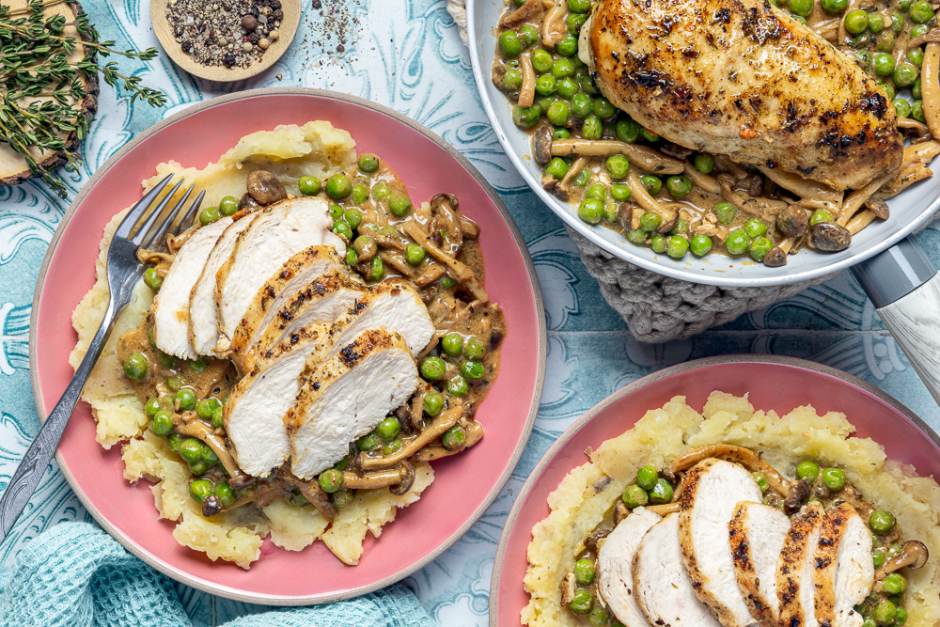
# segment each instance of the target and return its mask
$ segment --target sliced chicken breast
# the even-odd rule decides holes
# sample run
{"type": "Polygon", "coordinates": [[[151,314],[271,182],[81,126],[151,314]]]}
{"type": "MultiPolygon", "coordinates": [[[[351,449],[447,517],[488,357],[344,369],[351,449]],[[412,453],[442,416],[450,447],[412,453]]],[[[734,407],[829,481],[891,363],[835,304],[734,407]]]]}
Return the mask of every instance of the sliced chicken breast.
{"type": "Polygon", "coordinates": [[[642,507],[636,509],[626,518],[607,536],[598,552],[598,591],[603,600],[619,621],[628,627],[649,627],[646,619],[636,600],[632,568],[635,555],[644,537],[651,527],[661,520],[661,516],[642,507]]]}
{"type": "Polygon", "coordinates": [[[776,626],[779,616],[779,602],[776,591],[777,563],[790,527],[790,519],[777,508],[753,502],[741,502],[736,507],[729,527],[731,547],[738,584],[751,614],[767,627],[776,626]]]}
{"type": "Polygon", "coordinates": [[[294,403],[300,388],[299,375],[304,371],[306,359],[319,342],[327,341],[328,325],[315,325],[305,329],[304,337],[295,343],[286,343],[270,358],[264,360],[237,383],[224,407],[224,422],[228,436],[233,445],[235,457],[242,470],[253,476],[265,476],[288,459],[290,448],[288,433],[284,420],[294,403]]]}
{"type": "Polygon", "coordinates": [[[724,627],[744,627],[758,622],[751,616],[738,585],[729,537],[729,527],[736,505],[741,502],[762,503],[762,493],[752,475],[743,467],[735,463],[711,458],[701,461],[688,472],[685,478],[679,517],[680,537],[683,558],[699,599],[713,610],[724,627]]]}
{"type": "Polygon", "coordinates": [[[312,246],[325,245],[333,247],[340,256],[345,255],[345,245],[342,239],[330,232],[332,222],[326,202],[318,198],[300,197],[279,202],[263,210],[239,236],[232,254],[217,273],[216,296],[219,333],[219,341],[214,350],[220,354],[229,354],[235,329],[240,325],[254,298],[269,279],[295,254],[312,246]]]}
{"type": "Polygon", "coordinates": [[[248,372],[253,364],[247,363],[244,359],[252,350],[263,331],[272,323],[284,305],[296,299],[299,294],[310,292],[314,285],[322,286],[320,279],[326,276],[331,276],[347,285],[364,285],[359,280],[347,275],[345,263],[330,246],[313,246],[303,250],[293,256],[267,280],[255,296],[233,336],[231,345],[232,357],[241,372],[248,372]]]}
{"type": "Polygon", "coordinates": [[[343,348],[330,360],[302,375],[303,383],[296,402],[285,419],[288,426],[293,474],[303,479],[309,479],[336,463],[348,454],[350,443],[369,432],[393,410],[405,403],[419,384],[417,365],[402,335],[373,329],[364,333],[343,348]]]}
{"type": "Polygon", "coordinates": [[[195,359],[198,355],[189,338],[189,317],[190,294],[201,275],[208,259],[216,243],[224,231],[232,222],[232,218],[227,217],[197,229],[192,233],[177,253],[175,258],[154,301],[154,342],[161,351],[185,359],[195,359]]]}
{"type": "Polygon", "coordinates": [[[853,609],[866,598],[871,591],[874,581],[874,565],[871,556],[872,536],[867,524],[849,504],[843,503],[828,511],[823,522],[816,552],[814,583],[816,589],[815,608],[815,618],[820,625],[835,627],[860,627],[865,619],[853,609]]]}
{"type": "Polygon", "coordinates": [[[679,538],[679,514],[671,514],[650,528],[643,539],[633,561],[634,590],[637,602],[649,625],[667,627],[719,627],[719,623],[697,596],[684,564],[679,538]]]}
{"type": "Polygon", "coordinates": [[[817,548],[825,516],[825,512],[820,504],[814,502],[807,505],[793,518],[778,562],[777,577],[777,592],[780,605],[780,624],[789,627],[817,627],[818,623],[815,617],[815,593],[814,576],[817,548]]]}
{"type": "Polygon", "coordinates": [[[238,237],[250,224],[257,214],[250,214],[230,223],[217,241],[206,262],[202,272],[191,293],[189,304],[189,340],[195,351],[201,355],[215,355],[213,351],[218,342],[217,307],[215,299],[216,277],[218,271],[231,255],[238,237]]]}

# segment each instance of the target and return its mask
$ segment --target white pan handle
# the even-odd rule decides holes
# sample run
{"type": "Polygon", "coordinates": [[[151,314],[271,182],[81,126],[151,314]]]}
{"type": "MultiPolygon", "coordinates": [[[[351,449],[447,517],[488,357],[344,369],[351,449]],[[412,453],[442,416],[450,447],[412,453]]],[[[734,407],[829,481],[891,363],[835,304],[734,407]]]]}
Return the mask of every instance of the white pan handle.
{"type": "Polygon", "coordinates": [[[912,236],[879,255],[856,266],[852,270],[875,305],[881,318],[936,401],[940,404],[940,277],[916,241],[912,236]]]}

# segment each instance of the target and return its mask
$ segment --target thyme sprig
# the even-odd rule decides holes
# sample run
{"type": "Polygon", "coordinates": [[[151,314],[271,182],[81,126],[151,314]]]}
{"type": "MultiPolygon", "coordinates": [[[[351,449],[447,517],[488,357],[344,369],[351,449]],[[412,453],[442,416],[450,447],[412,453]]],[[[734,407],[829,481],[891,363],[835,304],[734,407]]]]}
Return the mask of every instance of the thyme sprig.
{"type": "Polygon", "coordinates": [[[67,190],[63,180],[53,173],[55,166],[37,162],[35,155],[51,151],[62,153],[71,168],[77,167],[81,161],[79,154],[72,149],[69,135],[80,141],[86,137],[93,114],[82,111],[83,101],[88,94],[85,81],[100,75],[106,84],[113,87],[119,85],[130,94],[132,103],[139,99],[154,107],[164,107],[167,98],[161,91],[141,85],[141,76],[120,73],[117,62],[99,63],[99,59],[113,55],[143,61],[152,60],[157,54],[156,48],[139,51],[132,49],[122,51],[115,49],[115,42],[103,39],[84,13],[80,14],[71,22],[62,15],[44,16],[44,9],[69,0],[33,0],[24,8],[15,10],[0,4],[0,142],[23,156],[31,173],[40,177],[65,199],[67,190]],[[82,49],[81,59],[70,58],[80,45],[82,49]],[[65,35],[65,29],[71,26],[78,35],[65,35]]]}

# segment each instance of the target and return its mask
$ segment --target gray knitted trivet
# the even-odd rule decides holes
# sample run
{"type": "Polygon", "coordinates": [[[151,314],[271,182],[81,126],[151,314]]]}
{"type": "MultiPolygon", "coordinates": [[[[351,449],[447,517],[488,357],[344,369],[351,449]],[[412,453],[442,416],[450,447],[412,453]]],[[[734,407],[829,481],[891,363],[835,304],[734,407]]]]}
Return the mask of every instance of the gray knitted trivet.
{"type": "MultiPolygon", "coordinates": [[[[811,285],[822,283],[836,275],[832,274],[809,281],[782,286],[745,288],[726,288],[697,284],[658,275],[615,257],[568,228],[568,233],[579,249],[580,256],[589,273],[598,280],[601,292],[605,299],[624,319],[633,335],[640,341],[657,343],[690,337],[712,327],[727,323],[748,312],[767,307],[774,303],[794,295],[811,285]]],[[[457,25],[463,42],[467,44],[465,0],[448,0],[447,9],[457,25]]]]}

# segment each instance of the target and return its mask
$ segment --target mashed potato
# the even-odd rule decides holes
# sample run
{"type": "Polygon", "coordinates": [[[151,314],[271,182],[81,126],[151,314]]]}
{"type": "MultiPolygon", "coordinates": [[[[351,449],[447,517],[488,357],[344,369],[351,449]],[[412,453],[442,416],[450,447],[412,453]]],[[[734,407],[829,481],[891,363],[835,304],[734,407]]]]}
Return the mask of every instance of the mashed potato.
{"type": "MultiPolygon", "coordinates": [[[[397,510],[413,503],[433,480],[433,471],[428,464],[416,464],[416,479],[411,491],[400,497],[392,495],[388,488],[359,492],[353,502],[342,509],[332,527],[313,505],[299,508],[279,500],[260,511],[246,506],[205,519],[198,504],[189,495],[189,472],[178,456],[170,452],[164,439],[150,433],[143,405],[126,379],[117,354],[117,342],[122,335],[140,326],[152,306],[153,293],[142,281],[135,288],[132,301],[115,324],[114,329],[86,385],[81,398],[90,404],[97,423],[96,441],[106,449],[123,442],[124,478],[133,483],[143,478],[154,483],[151,489],[159,516],[178,523],[172,535],[180,544],[205,553],[211,558],[234,562],[246,569],[259,558],[262,540],[269,534],[274,544],[286,550],[299,551],[320,538],[345,564],[358,565],[366,532],[378,538],[384,525],[395,519],[397,510]]],[[[349,133],[323,121],[313,121],[301,126],[286,126],[245,136],[217,162],[201,169],[183,168],[176,162],[158,164],[156,176],[143,183],[144,192],[171,173],[182,174],[187,181],[206,191],[204,206],[211,206],[227,195],[241,197],[245,192],[248,172],[262,168],[277,175],[289,193],[298,194],[297,181],[303,175],[324,179],[356,162],[355,144],[349,133]]],[[[79,336],[68,362],[76,369],[103,319],[109,297],[105,267],[108,247],[127,210],[117,214],[105,228],[96,265],[96,283],[72,313],[73,325],[79,336]]]]}
{"type": "Polygon", "coordinates": [[[547,499],[552,513],[532,529],[533,539],[528,548],[528,570],[523,584],[532,599],[522,612],[522,623],[532,626],[580,626],[584,623],[561,605],[560,581],[573,567],[576,556],[584,550],[584,539],[603,519],[626,486],[634,481],[638,469],[648,463],[658,468],[690,448],[719,443],[744,446],[762,454],[763,458],[785,475],[794,476],[796,463],[805,457],[845,469],[847,479],[873,504],[894,514],[905,538],[923,541],[932,557],[924,568],[907,573],[908,583],[908,626],[935,626],[940,620],[940,525],[940,488],[933,478],[917,477],[912,468],[887,459],[882,448],[873,440],[851,437],[855,429],[843,414],[832,412],[820,417],[811,406],[799,407],[781,418],[773,412],[756,411],[748,399],[713,391],[701,414],[685,403],[685,397],[675,397],[662,408],[651,410],[630,430],[601,444],[596,451],[587,450],[590,461],[572,470],[547,499]]]}

